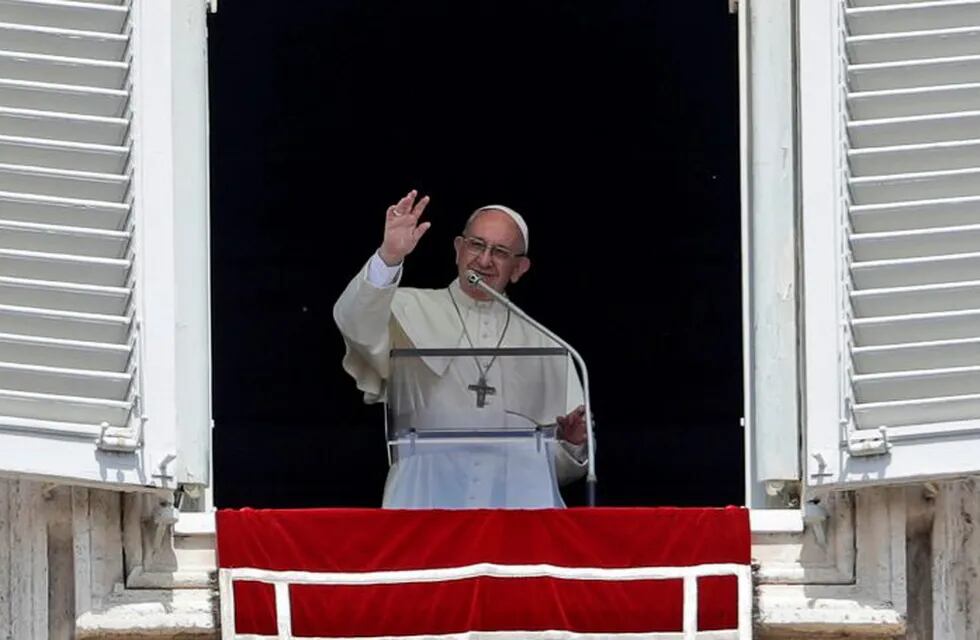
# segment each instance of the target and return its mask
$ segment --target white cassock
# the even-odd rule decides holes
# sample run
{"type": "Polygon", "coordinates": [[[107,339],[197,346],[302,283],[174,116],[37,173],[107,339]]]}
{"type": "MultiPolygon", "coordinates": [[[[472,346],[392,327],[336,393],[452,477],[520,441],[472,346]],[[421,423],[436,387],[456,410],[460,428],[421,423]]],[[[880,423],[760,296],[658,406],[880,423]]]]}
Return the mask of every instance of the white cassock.
{"type": "MultiPolygon", "coordinates": [[[[582,387],[569,359],[501,358],[486,369],[489,357],[478,360],[495,392],[485,408],[476,409],[476,393],[468,388],[477,382],[481,372],[473,358],[446,358],[400,359],[398,376],[392,380],[391,349],[468,348],[495,348],[505,329],[500,347],[557,347],[555,343],[513,313],[507,324],[508,309],[496,301],[478,302],[463,292],[456,279],[446,289],[418,289],[397,287],[402,269],[389,267],[375,254],[347,287],[334,307],[334,317],[347,345],[343,368],[354,377],[367,402],[385,401],[389,391],[408,421],[452,421],[453,407],[471,424],[482,419],[490,425],[548,424],[582,404],[582,387]]],[[[545,447],[531,437],[521,442],[413,446],[399,445],[386,481],[383,504],[385,508],[548,508],[565,506],[557,486],[582,477],[586,473],[585,447],[563,442],[545,447]]]]}

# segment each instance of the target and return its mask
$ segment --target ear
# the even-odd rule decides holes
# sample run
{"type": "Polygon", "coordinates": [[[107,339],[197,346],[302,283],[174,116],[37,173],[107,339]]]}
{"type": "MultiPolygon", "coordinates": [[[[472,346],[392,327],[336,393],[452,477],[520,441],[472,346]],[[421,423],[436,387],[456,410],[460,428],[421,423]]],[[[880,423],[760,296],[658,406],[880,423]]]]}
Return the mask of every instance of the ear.
{"type": "Polygon", "coordinates": [[[530,259],[525,256],[521,256],[510,275],[510,282],[515,283],[530,269],[531,263],[530,259]]]}
{"type": "Polygon", "coordinates": [[[463,238],[460,236],[456,236],[453,242],[453,245],[455,250],[456,260],[457,264],[459,262],[460,254],[462,248],[463,238]]]}

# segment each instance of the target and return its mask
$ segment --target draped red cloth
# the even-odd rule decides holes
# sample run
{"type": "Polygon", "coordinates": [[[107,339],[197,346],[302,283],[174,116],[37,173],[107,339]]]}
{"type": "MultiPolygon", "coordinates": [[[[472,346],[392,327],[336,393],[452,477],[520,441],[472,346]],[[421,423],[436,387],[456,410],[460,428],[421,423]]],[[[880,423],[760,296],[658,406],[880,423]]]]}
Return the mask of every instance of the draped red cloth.
{"type": "MultiPolygon", "coordinates": [[[[331,573],[358,584],[290,585],[293,637],[363,637],[456,634],[475,631],[532,631],[561,630],[587,634],[678,631],[682,630],[682,580],[611,576],[603,570],[750,563],[749,511],[733,507],[721,509],[655,508],[604,508],[545,510],[404,510],[330,509],[288,510],[221,510],[217,517],[218,567],[331,573]],[[408,579],[386,577],[366,572],[415,572],[408,579]],[[559,575],[544,575],[528,565],[557,566],[559,575]],[[448,576],[443,569],[468,568],[469,574],[448,576]],[[563,568],[581,569],[573,576],[561,574],[563,568]],[[508,575],[495,575],[495,567],[508,575]]],[[[234,586],[236,633],[276,636],[276,616],[272,584],[238,580],[234,586]]],[[[698,628],[705,631],[737,628],[737,584],[735,576],[706,576],[698,579],[698,628]]]]}

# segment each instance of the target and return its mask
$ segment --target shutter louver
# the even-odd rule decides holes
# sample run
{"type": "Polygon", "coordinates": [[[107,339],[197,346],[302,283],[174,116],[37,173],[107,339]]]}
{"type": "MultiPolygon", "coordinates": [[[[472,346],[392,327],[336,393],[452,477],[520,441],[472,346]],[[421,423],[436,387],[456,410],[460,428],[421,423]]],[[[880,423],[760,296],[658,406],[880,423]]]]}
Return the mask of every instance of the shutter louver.
{"type": "Polygon", "coordinates": [[[850,295],[847,301],[851,417],[856,428],[901,427],[980,418],[980,0],[907,1],[853,0],[844,7],[845,61],[846,192],[844,259],[850,295]]]}
{"type": "Polygon", "coordinates": [[[137,390],[134,322],[130,115],[130,19],[128,3],[121,0],[0,0],[0,424],[12,427],[98,437],[107,427],[131,427],[137,390]]]}

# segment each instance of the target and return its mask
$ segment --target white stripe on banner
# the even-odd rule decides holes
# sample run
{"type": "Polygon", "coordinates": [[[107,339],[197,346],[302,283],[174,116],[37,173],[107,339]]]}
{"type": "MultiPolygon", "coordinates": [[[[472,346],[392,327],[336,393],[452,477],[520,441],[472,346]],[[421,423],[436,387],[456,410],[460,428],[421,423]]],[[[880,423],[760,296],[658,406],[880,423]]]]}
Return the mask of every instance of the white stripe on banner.
{"type": "Polygon", "coordinates": [[[731,575],[738,576],[749,571],[750,566],[732,563],[707,564],[679,567],[640,567],[618,568],[568,567],[545,564],[525,565],[504,565],[493,563],[478,563],[464,566],[447,568],[366,572],[329,572],[279,571],[250,568],[220,569],[231,574],[232,579],[271,583],[335,585],[395,584],[460,580],[482,577],[514,578],[545,577],[573,580],[621,581],[626,580],[677,579],[687,577],[698,577],[731,575]]]}
{"type": "MultiPolygon", "coordinates": [[[[624,640],[747,640],[751,638],[752,586],[750,565],[731,563],[708,564],[679,567],[586,568],[549,565],[503,565],[492,563],[479,563],[458,567],[433,569],[367,572],[330,572],[276,571],[251,568],[220,568],[222,637],[226,639],[249,640],[292,639],[288,585],[295,584],[318,585],[366,585],[438,582],[484,577],[515,578],[540,577],[574,580],[611,581],[684,579],[683,632],[622,633],[582,633],[558,630],[528,632],[492,631],[404,636],[358,636],[358,640],[420,640],[427,638],[438,640],[581,640],[605,638],[624,640]],[[235,608],[232,583],[239,580],[275,584],[278,636],[236,634],[234,628],[235,608]],[[697,577],[728,575],[738,577],[738,630],[697,631],[697,577]]],[[[304,640],[345,640],[331,637],[304,637],[304,640]]]]}
{"type": "MultiPolygon", "coordinates": [[[[446,634],[434,634],[403,636],[375,636],[339,637],[304,637],[300,640],[526,640],[595,640],[604,639],[627,640],[684,640],[685,636],[683,632],[617,633],[584,633],[555,630],[547,631],[515,631],[469,632],[446,634]]],[[[699,631],[696,635],[697,640],[739,640],[739,633],[734,630],[724,630],[722,631],[699,631]]],[[[237,640],[269,640],[276,637],[251,634],[238,634],[234,636],[237,640]]]]}

